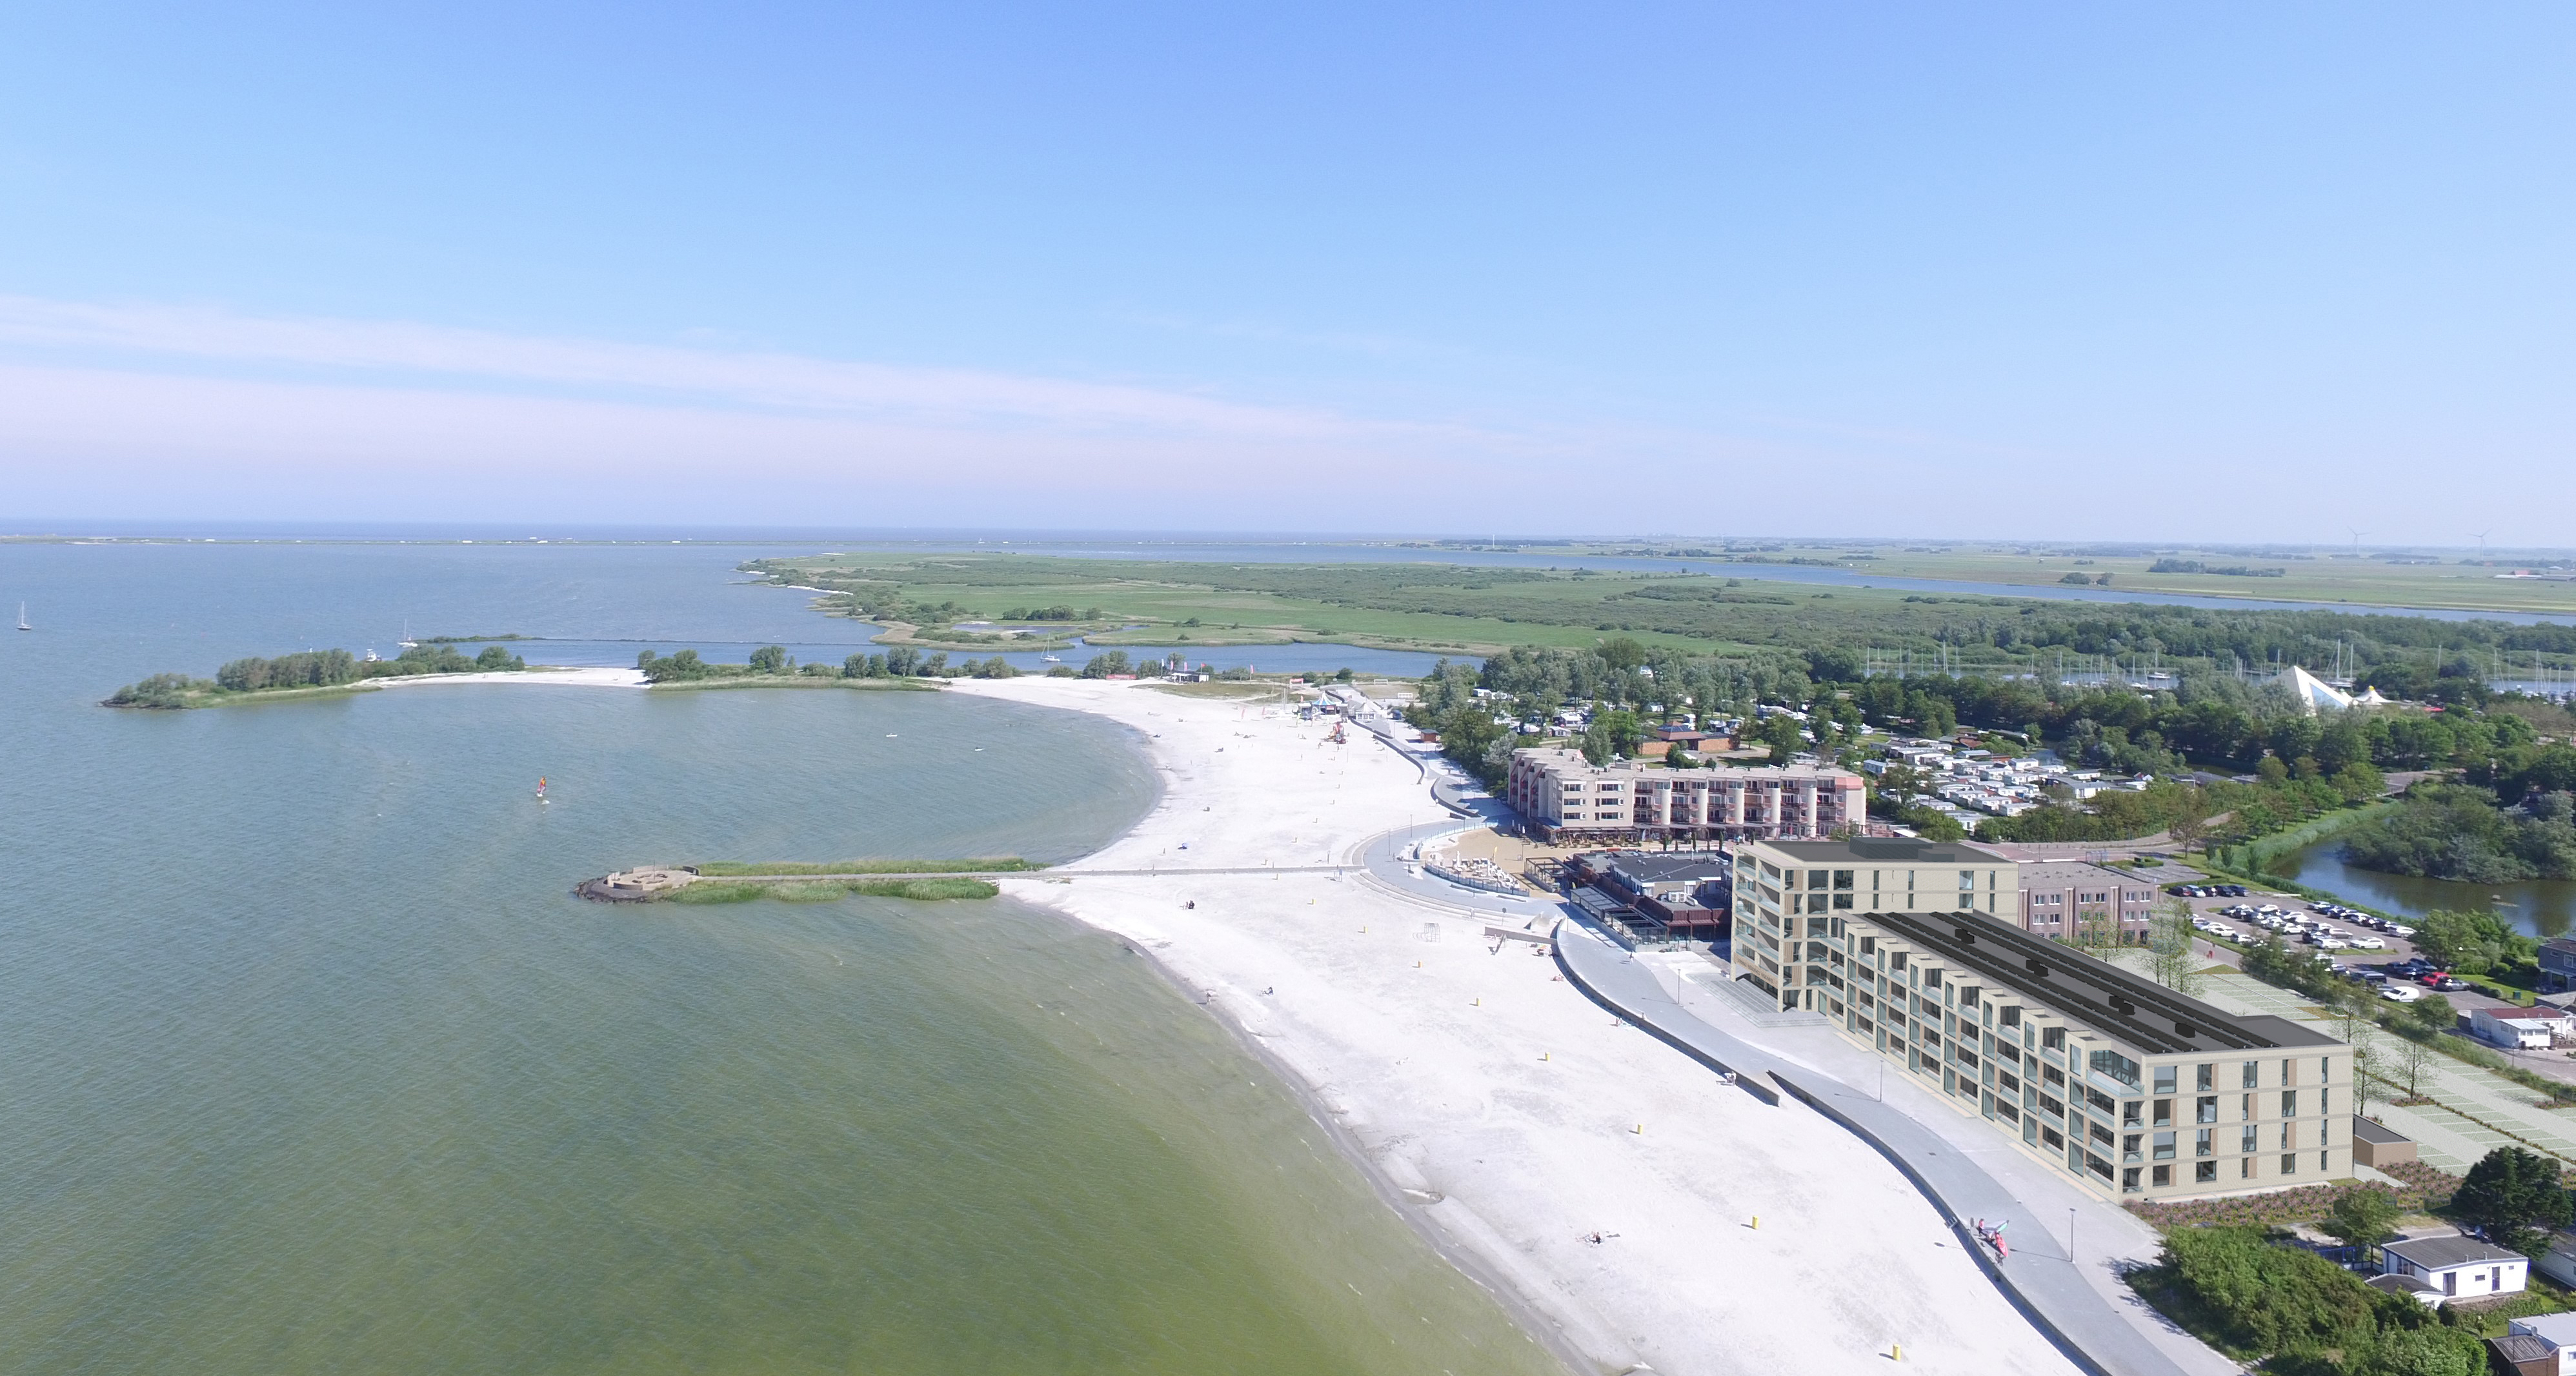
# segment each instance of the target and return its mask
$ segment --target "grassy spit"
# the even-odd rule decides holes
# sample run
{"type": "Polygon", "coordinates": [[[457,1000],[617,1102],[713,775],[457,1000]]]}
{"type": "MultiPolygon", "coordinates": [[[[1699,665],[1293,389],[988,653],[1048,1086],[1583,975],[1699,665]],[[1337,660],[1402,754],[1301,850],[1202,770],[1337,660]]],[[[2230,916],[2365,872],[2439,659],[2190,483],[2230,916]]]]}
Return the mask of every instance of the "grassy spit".
{"type": "Polygon", "coordinates": [[[925,878],[869,880],[752,879],[717,882],[697,881],[678,890],[667,901],[691,904],[718,904],[750,901],[765,897],[794,902],[829,902],[852,896],[885,897],[917,900],[988,899],[998,895],[998,886],[982,880],[967,878],[925,878]]]}
{"type": "Polygon", "coordinates": [[[950,859],[879,859],[813,863],[799,862],[704,862],[693,867],[699,875],[714,877],[832,876],[889,874],[904,875],[1023,872],[1041,870],[1045,866],[1015,857],[950,859]]]}

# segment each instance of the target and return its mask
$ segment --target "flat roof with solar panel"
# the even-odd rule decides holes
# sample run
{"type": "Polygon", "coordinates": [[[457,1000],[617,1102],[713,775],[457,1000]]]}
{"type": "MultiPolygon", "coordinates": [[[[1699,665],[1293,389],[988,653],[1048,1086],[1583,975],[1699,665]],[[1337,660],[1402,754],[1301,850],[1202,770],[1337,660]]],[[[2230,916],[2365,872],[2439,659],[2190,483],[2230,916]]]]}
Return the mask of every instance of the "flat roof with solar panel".
{"type": "Polygon", "coordinates": [[[2337,1040],[2309,1026],[2272,1015],[2236,1016],[2058,942],[1973,915],[1870,912],[1855,918],[1955,967],[1949,978],[1974,977],[2013,991],[2063,1017],[2116,1036],[2154,1055],[2341,1045],[2337,1040]]]}

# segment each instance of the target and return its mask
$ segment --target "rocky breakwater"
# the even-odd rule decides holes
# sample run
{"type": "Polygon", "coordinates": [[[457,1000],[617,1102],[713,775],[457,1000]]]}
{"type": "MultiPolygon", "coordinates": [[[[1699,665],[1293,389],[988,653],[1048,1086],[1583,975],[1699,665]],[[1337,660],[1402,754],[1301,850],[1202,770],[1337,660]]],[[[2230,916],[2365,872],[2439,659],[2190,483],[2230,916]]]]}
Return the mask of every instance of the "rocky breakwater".
{"type": "Polygon", "coordinates": [[[586,899],[604,902],[649,902],[667,898],[698,878],[697,870],[687,867],[652,866],[631,869],[588,880],[576,886],[575,894],[586,899]]]}

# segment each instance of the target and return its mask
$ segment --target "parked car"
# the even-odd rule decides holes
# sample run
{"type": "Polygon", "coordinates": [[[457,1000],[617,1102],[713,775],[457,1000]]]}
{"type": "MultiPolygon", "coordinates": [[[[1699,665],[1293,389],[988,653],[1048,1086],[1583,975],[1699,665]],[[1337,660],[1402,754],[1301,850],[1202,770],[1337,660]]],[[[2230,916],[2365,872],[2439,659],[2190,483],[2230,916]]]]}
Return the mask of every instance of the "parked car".
{"type": "Polygon", "coordinates": [[[2411,1003],[2420,1000],[2424,995],[2421,989],[2406,984],[2390,984],[2380,990],[2380,996],[2386,1000],[2399,1003],[2411,1003]]]}
{"type": "Polygon", "coordinates": [[[2471,987],[2468,981],[2447,974],[2424,981],[2428,986],[2438,991],[2447,993],[2466,989],[2471,987]]]}
{"type": "Polygon", "coordinates": [[[2384,950],[2389,944],[2381,937],[2364,935],[2351,938],[2349,944],[2353,949],[2372,950],[2384,950]]]}

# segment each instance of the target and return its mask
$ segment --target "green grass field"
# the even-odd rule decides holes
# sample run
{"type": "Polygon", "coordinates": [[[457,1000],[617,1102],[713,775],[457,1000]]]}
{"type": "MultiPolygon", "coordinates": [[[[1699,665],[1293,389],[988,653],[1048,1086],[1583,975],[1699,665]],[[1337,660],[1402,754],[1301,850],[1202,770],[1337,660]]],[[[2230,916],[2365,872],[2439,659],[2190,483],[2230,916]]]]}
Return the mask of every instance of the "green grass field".
{"type": "MultiPolygon", "coordinates": [[[[2205,549],[2143,550],[2006,543],[1933,546],[1841,542],[1766,542],[1761,551],[1738,546],[1733,558],[1747,565],[1744,577],[1757,577],[1761,560],[1836,567],[1894,577],[2039,586],[2060,585],[2071,575],[2111,575],[2112,590],[2374,606],[2544,613],[2576,613],[2576,583],[2497,577],[2550,556],[2494,557],[2486,563],[2462,564],[2460,554],[2408,556],[2441,563],[2396,562],[2368,551],[2301,549],[2264,553],[2205,549]],[[2211,565],[2282,570],[2278,577],[2209,573],[2151,573],[2151,565],[2168,556],[2211,565]]],[[[1567,552],[1706,558],[1723,546],[1681,544],[1577,546],[1567,552]]]]}
{"type": "MultiPolygon", "coordinates": [[[[1683,574],[1623,574],[1411,564],[1228,565],[973,554],[927,556],[859,553],[757,561],[744,567],[784,584],[855,590],[856,603],[827,596],[827,609],[845,612],[897,587],[907,604],[956,604],[987,620],[1027,605],[1069,604],[1102,610],[1102,618],[1074,625],[1094,645],[1210,646],[1325,643],[1482,655],[1513,645],[1589,647],[1611,632],[1678,649],[1742,648],[1781,643],[1781,629],[1836,619],[1842,610],[1867,605],[1893,611],[1908,602],[1903,593],[1761,585],[1683,574]]],[[[915,636],[935,643],[935,631],[915,636]]]]}
{"type": "MultiPolygon", "coordinates": [[[[861,552],[759,560],[742,566],[780,584],[820,588],[819,610],[876,620],[900,610],[936,636],[941,621],[1017,623],[1010,613],[1056,608],[1044,626],[1050,640],[1079,633],[1098,645],[1201,647],[1311,642],[1481,656],[1514,646],[1589,648],[1616,634],[1662,650],[1736,657],[1768,652],[1837,650],[1925,667],[2040,674],[2106,651],[2136,663],[2330,663],[2339,646],[2368,650],[2367,664],[2438,650],[2482,665],[2498,650],[2518,664],[2536,647],[2560,670],[2576,657],[2576,638],[2560,628],[2248,607],[2220,609],[1762,581],[1757,565],[1724,573],[1480,567],[1438,563],[1428,550],[1419,563],[1240,563],[1097,560],[1000,553],[861,552]]],[[[2058,570],[2112,573],[2112,592],[2133,591],[2116,560],[2087,555],[2033,563],[2018,575],[2025,584],[2054,581],[2058,570]]],[[[1960,555],[1913,555],[1908,571],[1996,579],[1999,567],[1960,555]]],[[[2300,590],[2295,580],[2243,580],[2275,600],[2300,590]]]]}

